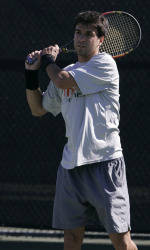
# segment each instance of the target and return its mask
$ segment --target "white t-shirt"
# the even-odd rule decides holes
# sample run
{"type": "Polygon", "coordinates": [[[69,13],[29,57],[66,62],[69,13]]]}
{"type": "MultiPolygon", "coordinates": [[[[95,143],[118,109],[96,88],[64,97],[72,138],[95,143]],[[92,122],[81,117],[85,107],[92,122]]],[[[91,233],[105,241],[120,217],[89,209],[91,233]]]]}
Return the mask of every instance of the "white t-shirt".
{"type": "Polygon", "coordinates": [[[113,58],[109,55],[105,53],[101,53],[91,58],[88,62],[82,63],[77,62],[74,64],[70,65],[65,68],[74,78],[80,90],[81,91],[75,91],[71,89],[62,90],[56,88],[54,84],[51,81],[46,91],[43,95],[43,107],[48,111],[56,115],[61,112],[65,121],[66,129],[66,136],[69,140],[64,147],[62,159],[61,163],[64,168],[69,169],[82,165],[114,159],[122,156],[122,150],[121,146],[118,126],[119,124],[119,111],[120,107],[119,102],[119,76],[116,64],[113,58]]]}

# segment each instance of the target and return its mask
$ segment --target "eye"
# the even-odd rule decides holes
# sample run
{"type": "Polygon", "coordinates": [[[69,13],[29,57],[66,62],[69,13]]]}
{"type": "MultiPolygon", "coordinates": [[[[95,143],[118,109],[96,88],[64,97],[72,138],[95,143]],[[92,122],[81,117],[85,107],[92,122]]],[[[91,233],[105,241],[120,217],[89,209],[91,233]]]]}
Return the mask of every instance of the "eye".
{"type": "Polygon", "coordinates": [[[90,31],[89,30],[86,34],[87,37],[92,37],[93,35],[94,34],[90,31]]]}
{"type": "Polygon", "coordinates": [[[80,30],[75,30],[76,35],[77,34],[80,34],[81,33],[80,30]]]}

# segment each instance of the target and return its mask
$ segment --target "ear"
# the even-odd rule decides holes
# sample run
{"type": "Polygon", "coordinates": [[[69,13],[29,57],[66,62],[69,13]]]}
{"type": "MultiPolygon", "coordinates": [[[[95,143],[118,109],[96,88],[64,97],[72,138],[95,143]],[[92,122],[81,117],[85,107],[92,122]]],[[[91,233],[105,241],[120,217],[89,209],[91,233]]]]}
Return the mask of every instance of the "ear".
{"type": "Polygon", "coordinates": [[[99,46],[103,43],[104,39],[104,36],[101,36],[99,39],[99,46]]]}

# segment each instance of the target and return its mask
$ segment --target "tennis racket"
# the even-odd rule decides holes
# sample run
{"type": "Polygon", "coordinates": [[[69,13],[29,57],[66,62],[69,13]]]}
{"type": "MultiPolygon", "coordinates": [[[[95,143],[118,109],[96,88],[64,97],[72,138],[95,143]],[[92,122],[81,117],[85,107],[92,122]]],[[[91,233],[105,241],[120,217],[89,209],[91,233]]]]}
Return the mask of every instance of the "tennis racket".
{"type": "Polygon", "coordinates": [[[121,57],[126,55],[133,51],[134,50],[139,46],[141,39],[141,29],[139,24],[137,20],[131,14],[121,11],[112,11],[108,12],[101,14],[106,17],[109,23],[109,27],[107,35],[103,43],[100,48],[100,52],[106,52],[110,54],[115,58],[121,57]]]}
{"type": "MultiPolygon", "coordinates": [[[[111,55],[112,55],[113,58],[117,58],[122,57],[130,53],[136,49],[139,45],[141,40],[141,29],[139,24],[137,20],[130,14],[126,12],[120,11],[109,11],[111,12],[106,12],[102,14],[108,20],[109,24],[108,32],[104,40],[104,41],[100,47],[100,52],[105,52],[111,55]]],[[[60,52],[63,53],[75,52],[75,50],[71,49],[67,49],[67,45],[68,45],[73,42],[72,41],[65,46],[61,48],[60,47],[60,52]]],[[[34,62],[30,57],[30,61],[29,62],[27,58],[27,63],[31,64],[34,62]]]]}

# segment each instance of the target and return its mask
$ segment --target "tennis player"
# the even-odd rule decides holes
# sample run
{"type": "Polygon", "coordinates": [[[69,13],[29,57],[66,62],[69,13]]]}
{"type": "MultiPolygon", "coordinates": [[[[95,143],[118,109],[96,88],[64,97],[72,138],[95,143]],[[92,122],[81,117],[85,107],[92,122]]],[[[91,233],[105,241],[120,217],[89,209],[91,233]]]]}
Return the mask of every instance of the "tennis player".
{"type": "Polygon", "coordinates": [[[35,51],[28,55],[31,59],[38,58],[32,65],[25,63],[26,92],[28,101],[31,111],[34,116],[42,116],[50,111],[55,116],[61,112],[64,118],[66,126],[66,135],[68,141],[63,150],[62,160],[57,173],[57,180],[53,214],[53,228],[64,229],[64,250],[80,250],[83,240],[85,227],[89,220],[92,211],[96,211],[98,217],[108,233],[113,245],[116,250],[138,250],[130,236],[130,209],[125,166],[119,134],[119,76],[116,64],[113,58],[109,55],[105,53],[99,53],[99,49],[104,40],[108,27],[107,20],[97,12],[93,11],[87,11],[78,14],[75,20],[74,47],[77,53],[78,58],[77,62],[62,69],[56,65],[55,61],[60,50],[58,45],[50,46],[40,51],[35,51]],[[38,80],[38,71],[40,67],[45,70],[51,80],[45,93],[40,92],[38,80]]]}

